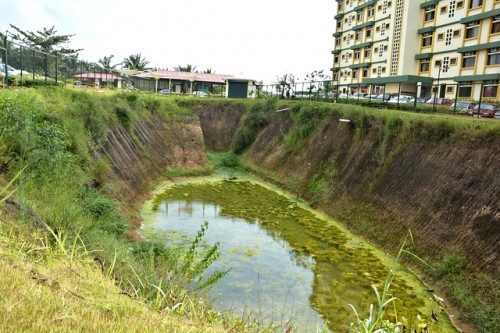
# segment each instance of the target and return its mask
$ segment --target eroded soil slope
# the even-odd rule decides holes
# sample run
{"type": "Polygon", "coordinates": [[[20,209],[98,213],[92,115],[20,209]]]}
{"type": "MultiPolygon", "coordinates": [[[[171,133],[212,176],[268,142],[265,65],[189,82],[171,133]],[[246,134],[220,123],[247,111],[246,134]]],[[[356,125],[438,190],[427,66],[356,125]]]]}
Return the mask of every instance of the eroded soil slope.
{"type": "MultiPolygon", "coordinates": [[[[417,122],[409,130],[411,134],[402,135],[403,127],[393,129],[394,134],[388,138],[384,131],[384,122],[375,118],[364,122],[361,131],[358,124],[339,122],[340,114],[333,113],[317,122],[317,126],[307,136],[291,145],[286,138],[298,125],[289,111],[274,114],[244,155],[247,161],[273,174],[283,181],[288,188],[338,219],[343,223],[388,248],[396,248],[409,228],[413,231],[419,252],[438,258],[448,251],[457,251],[466,256],[472,268],[495,274],[499,274],[500,232],[500,139],[494,137],[480,140],[452,139],[439,135],[440,131],[417,122]]],[[[227,116],[230,124],[236,124],[235,116],[240,114],[212,110],[208,113],[200,113],[201,123],[204,127],[205,142],[213,142],[226,137],[212,131],[210,118],[222,123],[227,116]]],[[[219,144],[210,144],[219,147],[230,147],[226,139],[219,144]]]]}

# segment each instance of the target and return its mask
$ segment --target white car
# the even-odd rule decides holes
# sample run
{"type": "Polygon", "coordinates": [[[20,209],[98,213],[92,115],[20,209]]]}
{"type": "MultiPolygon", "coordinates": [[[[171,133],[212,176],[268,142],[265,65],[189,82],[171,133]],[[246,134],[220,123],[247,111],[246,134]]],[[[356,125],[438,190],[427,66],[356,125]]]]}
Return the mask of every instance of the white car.
{"type": "MultiPolygon", "coordinates": [[[[29,75],[32,74],[26,71],[23,71],[16,69],[9,65],[7,65],[8,75],[20,75],[21,73],[24,75],[29,75]]],[[[4,64],[0,64],[0,72],[1,72],[5,73],[5,69],[4,64]]]]}
{"type": "Polygon", "coordinates": [[[397,96],[393,98],[392,98],[387,102],[392,103],[414,103],[415,99],[414,97],[405,95],[400,95],[399,98],[397,96]]]}
{"type": "Polygon", "coordinates": [[[194,96],[201,97],[206,97],[208,94],[206,92],[200,91],[194,91],[193,94],[194,96]]]}

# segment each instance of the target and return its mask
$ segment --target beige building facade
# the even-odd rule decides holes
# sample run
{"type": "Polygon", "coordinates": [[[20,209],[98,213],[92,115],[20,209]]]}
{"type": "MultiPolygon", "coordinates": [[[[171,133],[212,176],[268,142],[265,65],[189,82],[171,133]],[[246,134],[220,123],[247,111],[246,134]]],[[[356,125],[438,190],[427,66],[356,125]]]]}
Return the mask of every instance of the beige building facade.
{"type": "Polygon", "coordinates": [[[335,16],[336,26],[332,69],[334,82],[342,92],[353,92],[358,91],[375,94],[383,92],[407,94],[418,97],[431,97],[435,94],[445,98],[465,100],[500,100],[500,0],[336,0],[337,12],[335,16]]]}

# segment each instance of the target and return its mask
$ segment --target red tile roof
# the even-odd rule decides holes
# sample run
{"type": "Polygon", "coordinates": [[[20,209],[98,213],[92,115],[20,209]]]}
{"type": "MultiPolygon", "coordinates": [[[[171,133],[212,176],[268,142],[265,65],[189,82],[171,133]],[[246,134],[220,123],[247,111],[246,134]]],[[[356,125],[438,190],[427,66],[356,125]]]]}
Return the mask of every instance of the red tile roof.
{"type": "Polygon", "coordinates": [[[192,80],[198,82],[221,83],[221,84],[225,83],[226,79],[232,77],[231,75],[213,74],[200,73],[188,72],[168,71],[164,70],[159,70],[157,71],[145,72],[135,75],[135,77],[146,78],[154,78],[158,77],[162,79],[181,80],[188,81],[192,80]]]}
{"type": "Polygon", "coordinates": [[[77,79],[80,78],[100,79],[104,79],[111,80],[111,79],[116,80],[125,80],[124,78],[114,74],[110,73],[106,74],[107,73],[84,73],[80,74],[74,74],[73,77],[77,79]]]}

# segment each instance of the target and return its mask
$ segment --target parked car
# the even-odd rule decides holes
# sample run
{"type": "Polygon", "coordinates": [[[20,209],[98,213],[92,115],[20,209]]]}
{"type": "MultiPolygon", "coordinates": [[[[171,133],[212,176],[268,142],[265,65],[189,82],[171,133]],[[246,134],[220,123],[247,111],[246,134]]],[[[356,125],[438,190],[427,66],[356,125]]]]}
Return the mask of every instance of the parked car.
{"type": "Polygon", "coordinates": [[[482,103],[479,105],[477,105],[467,114],[470,115],[479,117],[494,118],[495,114],[500,111],[500,104],[482,103]]]}
{"type": "Polygon", "coordinates": [[[415,99],[414,97],[405,95],[402,95],[398,96],[400,97],[396,96],[392,98],[387,102],[391,103],[414,103],[415,99]]]}
{"type": "Polygon", "coordinates": [[[356,98],[359,99],[364,98],[366,94],[358,92],[356,94],[355,92],[352,96],[352,98],[356,98]]]}
{"type": "Polygon", "coordinates": [[[450,106],[451,104],[451,100],[444,98],[435,98],[437,99],[432,98],[428,100],[426,100],[428,101],[424,104],[430,106],[434,106],[434,105],[438,107],[443,106],[450,106]]]}
{"type": "Polygon", "coordinates": [[[159,92],[160,94],[165,95],[170,95],[171,93],[170,89],[161,89],[159,92]]]}
{"type": "Polygon", "coordinates": [[[364,96],[364,99],[368,99],[373,100],[377,98],[378,94],[368,94],[364,96]]]}
{"type": "MultiPolygon", "coordinates": [[[[8,76],[9,75],[17,75],[21,74],[21,70],[16,69],[9,65],[7,65],[8,76]]],[[[0,64],[0,71],[4,73],[6,72],[4,64],[0,64]]],[[[23,75],[27,75],[30,74],[26,71],[22,71],[23,75]]]]}
{"type": "Polygon", "coordinates": [[[469,111],[473,110],[476,105],[476,103],[463,101],[458,101],[454,103],[449,107],[449,110],[453,112],[455,109],[456,111],[456,112],[460,114],[464,114],[469,113],[469,111]],[[455,108],[456,106],[456,110],[455,108]]]}
{"type": "Polygon", "coordinates": [[[497,111],[494,116],[495,119],[500,119],[500,111],[497,111]]]}
{"type": "Polygon", "coordinates": [[[336,97],[341,98],[348,99],[353,98],[353,96],[349,94],[345,93],[341,93],[336,97]]]}
{"type": "Polygon", "coordinates": [[[293,93],[291,97],[293,99],[308,99],[312,98],[313,95],[308,91],[297,91],[293,93]]]}
{"type": "Polygon", "coordinates": [[[193,95],[199,97],[205,97],[209,95],[205,92],[201,91],[195,91],[194,90],[193,95]]]}
{"type": "Polygon", "coordinates": [[[418,97],[417,99],[417,103],[421,103],[419,104],[427,103],[425,102],[429,99],[422,97],[418,97]]]}
{"type": "Polygon", "coordinates": [[[385,102],[390,100],[390,99],[395,96],[388,93],[383,93],[385,94],[379,94],[375,99],[379,101],[385,102]]]}

